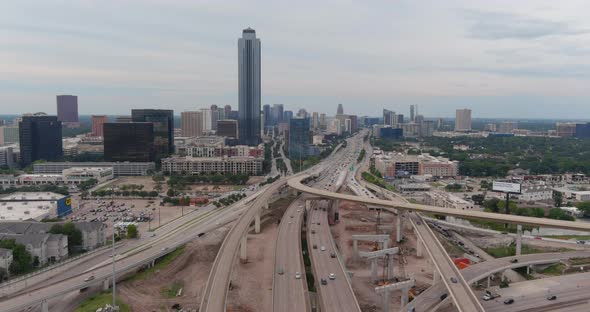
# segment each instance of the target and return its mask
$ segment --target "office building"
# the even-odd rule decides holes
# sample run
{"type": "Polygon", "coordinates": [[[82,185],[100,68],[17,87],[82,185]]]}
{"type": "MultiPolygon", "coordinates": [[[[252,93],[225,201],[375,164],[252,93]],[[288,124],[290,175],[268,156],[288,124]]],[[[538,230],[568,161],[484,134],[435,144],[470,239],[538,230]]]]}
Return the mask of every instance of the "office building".
{"type": "Polygon", "coordinates": [[[185,112],[181,112],[181,135],[184,137],[197,137],[203,135],[203,116],[202,112],[198,111],[187,111],[185,112]]]}
{"type": "Polygon", "coordinates": [[[217,130],[217,121],[220,120],[220,114],[217,105],[213,104],[210,108],[211,119],[210,124],[211,122],[211,130],[217,130]]]}
{"type": "Polygon", "coordinates": [[[294,118],[290,120],[289,127],[289,158],[292,160],[303,159],[307,157],[306,153],[307,147],[310,143],[310,123],[309,119],[305,118],[294,118]]]}
{"type": "Polygon", "coordinates": [[[576,123],[556,123],[556,126],[557,136],[562,137],[571,137],[575,136],[576,132],[576,123]]]}
{"type": "Polygon", "coordinates": [[[271,107],[269,104],[265,104],[262,111],[264,123],[265,126],[271,125],[271,118],[272,120],[271,111],[271,107]]]}
{"type": "Polygon", "coordinates": [[[92,123],[92,129],[91,136],[98,137],[102,137],[103,135],[103,124],[108,122],[108,117],[105,115],[92,115],[91,119],[92,123]]]}
{"type": "Polygon", "coordinates": [[[115,177],[124,176],[143,176],[148,175],[155,170],[155,162],[49,162],[45,163],[33,164],[33,172],[36,174],[61,174],[65,170],[71,168],[81,168],[90,167],[94,168],[98,167],[103,168],[113,168],[113,173],[115,177]]]}
{"type": "Polygon", "coordinates": [[[496,124],[492,123],[489,123],[484,126],[484,131],[489,132],[497,132],[497,128],[498,128],[496,124]]]}
{"type": "Polygon", "coordinates": [[[128,115],[121,115],[123,116],[118,116],[115,118],[115,122],[118,123],[128,123],[132,122],[132,117],[128,115]]]}
{"type": "Polygon", "coordinates": [[[217,134],[218,136],[230,138],[235,139],[239,139],[238,121],[236,120],[232,120],[228,119],[226,120],[219,120],[217,123],[217,134]]]}
{"type": "Polygon", "coordinates": [[[389,139],[398,140],[403,138],[403,129],[399,128],[385,127],[381,127],[383,128],[379,128],[379,133],[378,138],[389,139]]]}
{"type": "Polygon", "coordinates": [[[232,116],[232,109],[231,105],[225,105],[224,108],[224,113],[225,119],[233,119],[232,116]]]}
{"type": "Polygon", "coordinates": [[[337,115],[341,115],[344,114],[343,107],[343,105],[342,104],[338,104],[337,111],[337,115]]]}
{"type": "Polygon", "coordinates": [[[279,123],[283,122],[283,118],[284,108],[283,104],[273,104],[273,105],[271,109],[271,122],[273,126],[275,126],[279,123]]]}
{"type": "Polygon", "coordinates": [[[312,129],[316,130],[320,128],[320,125],[319,116],[318,112],[313,112],[312,115],[312,121],[311,125],[312,129]]]}
{"type": "Polygon", "coordinates": [[[172,110],[150,109],[132,109],[132,118],[133,122],[149,122],[153,124],[153,135],[154,143],[153,145],[156,159],[159,159],[174,152],[174,125],[173,112],[172,110]]]}
{"type": "Polygon", "coordinates": [[[0,168],[14,168],[18,165],[17,164],[14,152],[14,147],[12,146],[0,146],[0,168]]]}
{"type": "Polygon", "coordinates": [[[416,113],[417,114],[415,105],[410,105],[410,122],[414,122],[415,118],[416,113]]]}
{"type": "Polygon", "coordinates": [[[21,166],[25,167],[37,160],[55,161],[63,158],[62,139],[62,125],[56,116],[38,115],[32,115],[28,116],[24,116],[19,125],[19,136],[21,160],[21,166]]]}
{"type": "Polygon", "coordinates": [[[19,141],[19,129],[18,125],[14,126],[0,126],[0,145],[12,144],[20,142],[19,141]]]}
{"type": "Polygon", "coordinates": [[[248,28],[243,30],[242,38],[238,39],[238,63],[239,105],[239,124],[240,141],[246,145],[258,145],[261,141],[261,44],[260,39],[256,38],[256,34],[254,29],[248,28]]]}
{"type": "Polygon", "coordinates": [[[397,121],[395,112],[385,109],[383,109],[383,124],[392,126],[395,125],[396,121],[397,121]]]}
{"type": "Polygon", "coordinates": [[[57,117],[60,122],[75,123],[79,122],[78,113],[78,100],[77,96],[71,95],[57,95],[57,117]]]}
{"type": "Polygon", "coordinates": [[[283,112],[283,122],[284,122],[288,123],[293,117],[293,111],[287,110],[283,112]]]}
{"type": "Polygon", "coordinates": [[[326,115],[325,113],[321,113],[320,116],[320,122],[319,120],[320,128],[323,130],[325,130],[327,126],[327,122],[326,115]]]}
{"type": "Polygon", "coordinates": [[[151,122],[134,122],[130,123],[104,123],[104,157],[106,161],[113,162],[123,162],[127,161],[134,162],[151,162],[155,160],[155,146],[154,131],[155,125],[151,122]]]}
{"type": "Polygon", "coordinates": [[[420,128],[422,137],[429,137],[433,136],[435,128],[434,121],[432,120],[426,120],[424,121],[423,121],[420,128]]]}
{"type": "Polygon", "coordinates": [[[584,123],[586,124],[578,123],[580,124],[576,124],[575,137],[580,138],[590,138],[590,123],[584,123]]]}
{"type": "Polygon", "coordinates": [[[471,109],[457,109],[456,112],[455,127],[455,131],[471,131],[472,127],[472,119],[471,115],[472,113],[471,109]]]}
{"type": "Polygon", "coordinates": [[[506,134],[510,134],[519,127],[517,122],[503,122],[499,124],[499,127],[498,132],[501,133],[506,134]]]}

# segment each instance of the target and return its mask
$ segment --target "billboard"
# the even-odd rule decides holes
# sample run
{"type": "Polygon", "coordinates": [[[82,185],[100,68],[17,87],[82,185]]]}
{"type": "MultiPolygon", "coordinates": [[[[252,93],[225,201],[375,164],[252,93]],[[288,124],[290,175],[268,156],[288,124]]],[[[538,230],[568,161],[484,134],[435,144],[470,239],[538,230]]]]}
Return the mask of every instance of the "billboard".
{"type": "Polygon", "coordinates": [[[520,194],[521,192],[521,184],[519,183],[507,182],[497,181],[493,181],[493,186],[492,190],[497,192],[510,193],[520,194]]]}
{"type": "Polygon", "coordinates": [[[66,196],[57,201],[57,213],[58,217],[63,217],[71,213],[72,211],[71,200],[72,202],[71,196],[66,196]]]}

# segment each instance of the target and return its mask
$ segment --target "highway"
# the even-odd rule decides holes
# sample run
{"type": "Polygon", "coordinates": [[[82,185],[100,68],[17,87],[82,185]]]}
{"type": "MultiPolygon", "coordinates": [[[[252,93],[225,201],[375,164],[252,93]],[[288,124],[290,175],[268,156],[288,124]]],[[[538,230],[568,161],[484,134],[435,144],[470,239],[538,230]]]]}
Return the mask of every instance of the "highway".
{"type": "MultiPolygon", "coordinates": [[[[172,251],[177,247],[197,238],[200,233],[206,233],[219,227],[237,218],[246,204],[262,192],[258,191],[251,196],[231,206],[190,215],[158,230],[155,237],[146,237],[139,241],[139,245],[130,245],[127,250],[116,257],[116,268],[118,277],[122,274],[136,269],[172,251]]],[[[32,306],[36,306],[45,301],[51,304],[51,300],[88,286],[98,284],[110,278],[112,274],[112,267],[111,258],[107,256],[92,257],[85,263],[66,264],[73,265],[72,269],[46,281],[37,283],[23,292],[3,298],[0,307],[0,312],[16,312],[32,306]],[[83,282],[90,275],[96,277],[90,282],[83,282]]]]}
{"type": "MultiPolygon", "coordinates": [[[[499,258],[474,264],[460,271],[466,281],[470,284],[476,283],[484,279],[489,275],[507,270],[530,265],[541,264],[549,264],[573,258],[581,258],[590,257],[590,251],[575,251],[573,252],[543,253],[539,254],[531,254],[511,257],[499,258]],[[513,263],[511,259],[518,259],[518,263],[513,263]]],[[[417,311],[428,311],[438,304],[442,295],[446,293],[446,286],[439,282],[433,285],[418,296],[407,307],[415,307],[417,311]]],[[[487,312],[487,307],[483,305],[487,312]]]]}

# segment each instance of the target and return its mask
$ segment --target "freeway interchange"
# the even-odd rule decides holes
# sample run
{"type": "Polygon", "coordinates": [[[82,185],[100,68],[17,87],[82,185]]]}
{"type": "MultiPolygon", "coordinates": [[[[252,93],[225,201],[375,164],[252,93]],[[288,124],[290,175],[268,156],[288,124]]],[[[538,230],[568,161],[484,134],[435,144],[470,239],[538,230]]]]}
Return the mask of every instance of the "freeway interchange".
{"type": "MultiPolygon", "coordinates": [[[[420,213],[426,213],[464,218],[473,218],[508,223],[590,231],[590,224],[472,211],[457,210],[410,203],[392,192],[366,183],[359,178],[356,170],[348,170],[349,166],[356,164],[364,132],[348,139],[348,145],[337,150],[319,164],[298,174],[282,177],[273,183],[265,186],[232,206],[188,215],[158,230],[156,237],[141,240],[137,245],[122,247],[116,258],[117,275],[131,272],[154,261],[178,247],[222,225],[233,223],[218,252],[202,294],[199,311],[225,311],[232,271],[238,258],[246,260],[248,233],[260,231],[260,219],[270,202],[294,192],[296,196],[282,217],[274,242],[274,264],[273,269],[272,305],[270,311],[310,311],[317,305],[324,311],[361,311],[345,263],[331,232],[330,225],[337,214],[339,200],[377,207],[396,214],[399,220],[409,222],[426,251],[441,279],[414,301],[404,307],[404,311],[430,311],[439,307],[441,295],[447,294],[456,311],[494,311],[498,308],[487,303],[482,304],[470,286],[493,273],[520,266],[505,259],[487,261],[460,272],[420,213]],[[315,300],[310,299],[308,283],[313,283],[318,292],[315,300]],[[348,186],[356,195],[338,193],[343,186],[348,186]],[[304,263],[304,252],[308,255],[311,262],[308,273],[304,263]],[[307,250],[302,244],[302,234],[307,243],[307,250]],[[307,281],[312,276],[315,281],[307,281]]],[[[101,283],[108,287],[112,272],[110,251],[103,251],[98,256],[71,264],[71,269],[62,274],[48,275],[22,291],[17,291],[1,299],[0,311],[17,312],[32,307],[41,307],[42,312],[50,310],[51,300],[77,290],[101,283]],[[83,281],[90,273],[95,277],[91,282],[83,281]]],[[[520,265],[535,263],[553,263],[569,256],[590,256],[587,251],[562,256],[546,254],[522,256],[520,265]]],[[[514,305],[523,311],[535,305],[530,302],[514,305]]],[[[571,296],[574,301],[583,296],[576,292],[577,296],[571,296]]]]}

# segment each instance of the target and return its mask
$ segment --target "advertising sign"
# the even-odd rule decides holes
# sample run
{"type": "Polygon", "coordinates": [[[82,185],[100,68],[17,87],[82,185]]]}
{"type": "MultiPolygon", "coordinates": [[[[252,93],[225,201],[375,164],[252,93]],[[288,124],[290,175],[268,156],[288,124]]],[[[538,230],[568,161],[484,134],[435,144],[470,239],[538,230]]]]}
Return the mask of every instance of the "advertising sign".
{"type": "Polygon", "coordinates": [[[507,182],[497,181],[493,181],[493,191],[507,193],[521,194],[521,184],[519,183],[507,182]]]}

